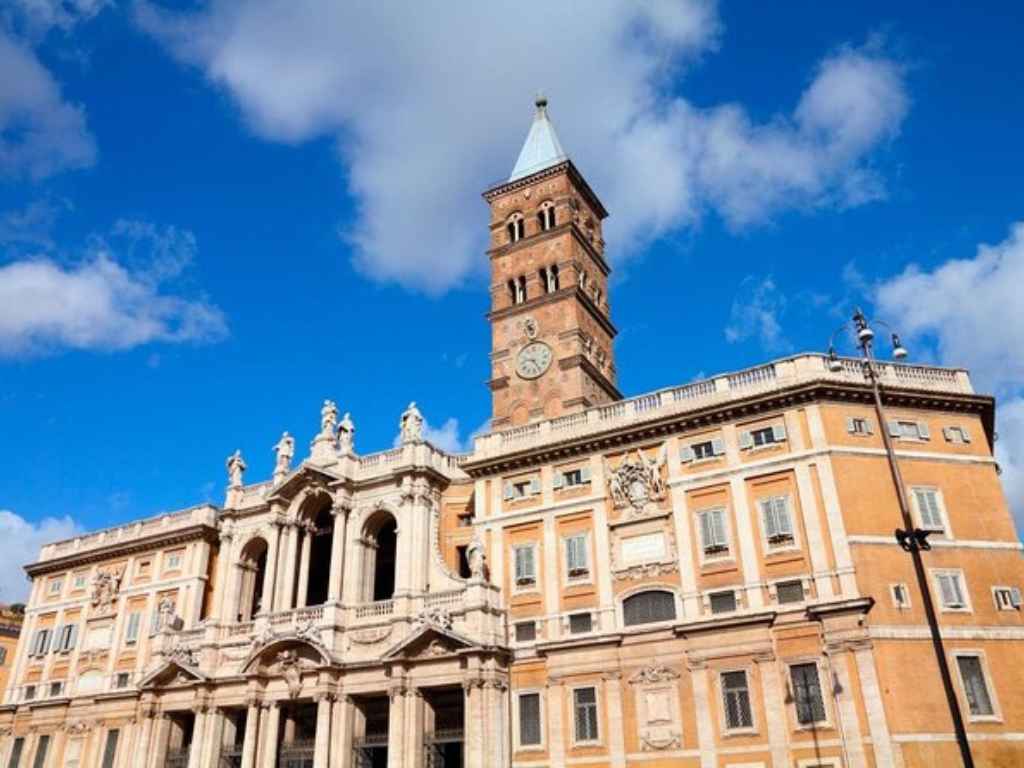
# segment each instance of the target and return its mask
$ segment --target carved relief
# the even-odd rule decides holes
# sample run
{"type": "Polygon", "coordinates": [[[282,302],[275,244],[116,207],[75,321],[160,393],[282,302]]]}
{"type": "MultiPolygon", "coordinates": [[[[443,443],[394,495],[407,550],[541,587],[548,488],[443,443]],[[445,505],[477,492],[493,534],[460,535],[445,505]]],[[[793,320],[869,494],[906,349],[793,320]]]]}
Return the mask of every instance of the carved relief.
{"type": "Polygon", "coordinates": [[[605,473],[608,480],[608,489],[616,509],[626,509],[630,517],[637,517],[652,513],[656,503],[666,499],[666,487],[661,475],[666,459],[666,449],[663,445],[656,458],[648,460],[638,448],[632,460],[627,454],[616,469],[612,469],[605,459],[605,473]]]}
{"type": "Polygon", "coordinates": [[[105,569],[97,571],[92,580],[91,599],[92,606],[100,613],[111,612],[119,591],[124,569],[105,569]]]}
{"type": "Polygon", "coordinates": [[[619,581],[635,581],[647,578],[655,578],[679,571],[675,534],[672,526],[669,522],[653,530],[647,530],[627,536],[622,534],[622,529],[616,530],[610,557],[610,567],[614,578],[619,581]],[[639,542],[632,553],[626,549],[630,542],[639,542]],[[655,541],[656,535],[661,537],[660,543],[655,541]],[[642,539],[650,539],[652,542],[643,542],[642,539]]]}
{"type": "Polygon", "coordinates": [[[392,631],[393,625],[389,625],[385,627],[373,628],[351,632],[348,636],[350,643],[362,645],[373,645],[381,642],[385,640],[391,635],[392,631]]]}
{"type": "Polygon", "coordinates": [[[420,625],[429,624],[446,630],[451,629],[453,622],[450,612],[446,608],[440,607],[425,607],[418,615],[415,620],[414,625],[420,625]]]}
{"type": "Polygon", "coordinates": [[[682,732],[679,714],[678,672],[665,666],[655,664],[642,669],[629,678],[629,682],[634,686],[638,719],[639,738],[642,751],[660,751],[682,747],[682,732]]]}
{"type": "Polygon", "coordinates": [[[300,695],[302,686],[301,680],[303,661],[294,650],[281,650],[277,655],[274,667],[275,672],[282,675],[288,688],[290,698],[295,699],[300,695]]]}

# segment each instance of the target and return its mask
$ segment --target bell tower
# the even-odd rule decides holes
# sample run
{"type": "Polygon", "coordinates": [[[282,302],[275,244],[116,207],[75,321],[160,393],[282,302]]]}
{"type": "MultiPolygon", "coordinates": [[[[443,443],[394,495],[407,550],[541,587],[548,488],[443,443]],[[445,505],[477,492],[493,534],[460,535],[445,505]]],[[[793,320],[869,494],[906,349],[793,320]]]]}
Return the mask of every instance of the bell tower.
{"type": "Polygon", "coordinates": [[[610,270],[604,256],[602,223],[607,211],[562,148],[547,112],[547,100],[538,96],[533,123],[509,179],[483,193],[491,209],[490,226],[491,303],[492,351],[491,355],[492,429],[501,429],[577,412],[593,405],[622,399],[617,387],[612,345],[617,331],[611,322],[607,285],[610,270]]]}

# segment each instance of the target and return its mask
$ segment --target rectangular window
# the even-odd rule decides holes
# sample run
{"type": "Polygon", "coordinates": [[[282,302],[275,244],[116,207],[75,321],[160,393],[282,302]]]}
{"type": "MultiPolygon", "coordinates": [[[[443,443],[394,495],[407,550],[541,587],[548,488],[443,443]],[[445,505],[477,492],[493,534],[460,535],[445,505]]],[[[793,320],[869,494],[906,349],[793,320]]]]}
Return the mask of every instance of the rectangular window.
{"type": "Polygon", "coordinates": [[[785,441],[786,437],[786,431],[784,426],[780,424],[773,426],[755,429],[750,431],[742,432],[740,436],[740,448],[747,449],[780,443],[785,441]]]}
{"type": "Polygon", "coordinates": [[[541,493],[539,477],[529,479],[505,483],[504,499],[513,501],[523,499],[541,493]]]}
{"type": "Polygon", "coordinates": [[[521,643],[528,642],[533,642],[536,638],[536,627],[535,622],[531,621],[525,621],[514,624],[516,641],[521,643]]]}
{"type": "Polygon", "coordinates": [[[56,645],[56,649],[60,652],[67,652],[71,650],[76,646],[77,640],[78,629],[77,625],[70,624],[66,624],[60,627],[56,645]]]}
{"type": "Polygon", "coordinates": [[[802,726],[825,721],[825,711],[817,665],[813,663],[791,665],[790,671],[793,694],[797,720],[802,726]]]}
{"type": "Polygon", "coordinates": [[[76,591],[84,590],[87,585],[87,573],[83,572],[79,572],[74,575],[73,588],[76,591]]]}
{"type": "Polygon", "coordinates": [[[847,430],[850,434],[859,435],[868,435],[872,434],[872,431],[870,423],[868,419],[861,417],[847,417],[847,430]]]}
{"type": "Polygon", "coordinates": [[[566,568],[569,579],[586,577],[589,573],[587,546],[587,538],[585,534],[578,534],[565,538],[566,568]]]}
{"type": "Polygon", "coordinates": [[[45,768],[50,739],[49,734],[42,734],[39,738],[33,762],[33,768],[45,768]]]}
{"type": "Polygon", "coordinates": [[[958,655],[957,662],[971,716],[990,716],[994,714],[993,703],[986,682],[980,658],[978,656],[958,655]]]}
{"type": "Polygon", "coordinates": [[[103,755],[102,768],[113,768],[116,755],[119,736],[119,729],[113,729],[108,732],[103,755]]]}
{"type": "Polygon", "coordinates": [[[32,645],[31,656],[44,656],[49,650],[52,633],[52,629],[41,629],[36,631],[32,645]]]}
{"type": "Polygon", "coordinates": [[[138,641],[142,614],[136,610],[130,614],[127,620],[125,634],[125,643],[129,645],[134,644],[138,641]]]}
{"type": "Polygon", "coordinates": [[[955,426],[943,428],[943,434],[947,442],[954,443],[960,443],[964,444],[972,442],[971,441],[967,428],[955,426]]]}
{"type": "Polygon", "coordinates": [[[779,582],[776,586],[777,599],[780,604],[804,602],[805,597],[805,593],[803,584],[801,580],[793,580],[791,581],[779,582]]]}
{"type": "Polygon", "coordinates": [[[931,488],[914,488],[913,493],[921,527],[926,530],[942,532],[945,528],[938,491],[931,488]]]}
{"type": "Polygon", "coordinates": [[[570,634],[582,634],[592,632],[592,615],[587,611],[582,613],[574,613],[569,616],[569,628],[570,634]]]}
{"type": "Polygon", "coordinates": [[[63,687],[64,685],[62,681],[58,681],[50,683],[49,696],[52,697],[56,697],[60,696],[63,692],[63,687]]]}
{"type": "Polygon", "coordinates": [[[63,580],[59,578],[49,581],[49,593],[51,596],[58,595],[62,592],[63,580]]]}
{"type": "Polygon", "coordinates": [[[765,536],[770,547],[782,547],[793,544],[795,540],[787,496],[776,496],[760,500],[760,504],[765,536]]]}
{"type": "Polygon", "coordinates": [[[725,509],[720,508],[702,511],[698,515],[702,547],[705,557],[720,556],[728,554],[729,550],[726,528],[726,516],[725,509]]]}
{"type": "Polygon", "coordinates": [[[116,674],[115,681],[115,688],[122,689],[128,687],[130,679],[130,674],[126,672],[121,672],[116,674]]]}
{"type": "Polygon", "coordinates": [[[573,690],[574,707],[575,742],[590,742],[599,740],[596,689],[592,687],[586,687],[573,690]]]}
{"type": "Polygon", "coordinates": [[[540,693],[525,693],[518,696],[519,707],[519,742],[521,746],[537,746],[542,743],[540,709],[540,693]]]}
{"type": "Polygon", "coordinates": [[[723,701],[726,717],[726,729],[752,728],[753,724],[747,677],[745,671],[723,672],[721,679],[723,701]]]}
{"type": "Polygon", "coordinates": [[[713,439],[699,442],[684,447],[682,451],[682,457],[684,461],[689,461],[709,459],[724,455],[725,452],[724,441],[718,437],[713,439]]]}
{"type": "Polygon", "coordinates": [[[902,583],[896,583],[890,585],[891,592],[894,606],[899,609],[904,610],[910,608],[910,599],[907,585],[902,583]]]}
{"type": "Polygon", "coordinates": [[[555,490],[577,487],[587,484],[591,482],[591,472],[589,467],[585,466],[579,468],[563,471],[556,471],[554,475],[553,484],[555,490]]]}
{"type": "Polygon", "coordinates": [[[895,438],[913,440],[917,441],[930,439],[930,431],[928,427],[924,422],[920,422],[905,420],[889,422],[888,426],[890,435],[895,438]]]}
{"type": "Polygon", "coordinates": [[[935,578],[940,596],[941,606],[946,609],[961,610],[967,607],[961,576],[960,572],[936,572],[935,578]]]}
{"type": "Polygon", "coordinates": [[[0,666],[2,666],[6,663],[7,653],[7,647],[0,647],[0,666]]]}
{"type": "Polygon", "coordinates": [[[36,685],[27,685],[24,689],[23,697],[25,701],[30,701],[36,698],[36,685]]]}
{"type": "Polygon", "coordinates": [[[535,547],[532,545],[514,546],[515,566],[515,581],[518,586],[533,586],[536,582],[535,555],[535,547]]]}
{"type": "Polygon", "coordinates": [[[709,597],[711,611],[713,614],[730,613],[736,611],[737,607],[736,595],[733,590],[712,593],[709,597]]]}
{"type": "Polygon", "coordinates": [[[164,566],[166,570],[175,570],[180,569],[182,565],[183,553],[179,551],[166,553],[165,566],[164,566]]]}
{"type": "Polygon", "coordinates": [[[994,599],[997,609],[1001,611],[1017,610],[1021,610],[1021,590],[1016,587],[1004,587],[998,586],[993,588],[994,599]]]}
{"type": "Polygon", "coordinates": [[[24,737],[16,737],[14,741],[10,757],[8,763],[8,768],[19,768],[21,757],[24,747],[24,737]]]}

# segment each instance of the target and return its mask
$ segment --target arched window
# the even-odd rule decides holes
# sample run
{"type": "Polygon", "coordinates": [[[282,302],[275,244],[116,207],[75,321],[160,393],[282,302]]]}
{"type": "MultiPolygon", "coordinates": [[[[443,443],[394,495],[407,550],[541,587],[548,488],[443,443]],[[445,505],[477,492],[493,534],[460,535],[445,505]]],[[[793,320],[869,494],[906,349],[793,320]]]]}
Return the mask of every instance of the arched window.
{"type": "Polygon", "coordinates": [[[333,518],[330,502],[324,502],[313,521],[313,526],[305,535],[311,536],[309,565],[309,571],[304,605],[309,606],[323,605],[327,600],[330,576],[330,565],[332,554],[334,516],[333,518]]]}
{"type": "Polygon", "coordinates": [[[247,543],[242,552],[239,564],[241,570],[238,597],[239,601],[236,615],[237,621],[251,621],[256,614],[270,607],[264,605],[264,584],[266,577],[267,556],[268,548],[266,541],[262,538],[255,538],[247,543]]]}
{"type": "Polygon", "coordinates": [[[546,231],[554,228],[556,221],[555,205],[550,201],[544,201],[539,208],[537,215],[541,231],[546,231]]]}
{"type": "Polygon", "coordinates": [[[527,285],[525,276],[518,276],[516,284],[516,303],[519,304],[524,303],[527,299],[527,285]]]}
{"type": "Polygon", "coordinates": [[[560,286],[558,265],[552,265],[548,270],[548,292],[550,293],[559,290],[560,286]]]}
{"type": "Polygon", "coordinates": [[[513,243],[517,242],[523,238],[525,233],[525,223],[521,213],[513,213],[509,218],[507,222],[506,227],[509,239],[509,242],[513,243]]]}
{"type": "Polygon", "coordinates": [[[387,600],[392,598],[394,593],[397,558],[397,525],[395,519],[389,513],[383,512],[368,524],[364,538],[365,549],[364,570],[364,600],[373,601],[387,600]]]}
{"type": "Polygon", "coordinates": [[[623,618],[625,627],[650,623],[675,620],[676,616],[675,598],[672,592],[661,590],[649,590],[632,595],[623,601],[623,618]]]}

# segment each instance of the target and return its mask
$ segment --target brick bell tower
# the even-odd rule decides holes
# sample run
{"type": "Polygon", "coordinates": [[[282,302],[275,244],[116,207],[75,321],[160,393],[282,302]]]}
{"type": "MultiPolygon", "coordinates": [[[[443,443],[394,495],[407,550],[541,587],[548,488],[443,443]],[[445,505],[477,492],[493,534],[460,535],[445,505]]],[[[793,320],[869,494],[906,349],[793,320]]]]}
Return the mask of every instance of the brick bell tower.
{"type": "Polygon", "coordinates": [[[547,100],[538,96],[532,126],[509,179],[483,193],[490,207],[491,310],[488,317],[492,327],[492,429],[501,429],[577,412],[593,405],[622,399],[617,387],[612,345],[617,331],[611,322],[607,285],[610,271],[604,256],[602,221],[609,214],[562,148],[547,112],[547,100]]]}

